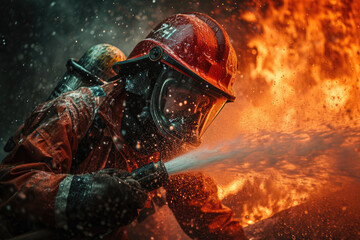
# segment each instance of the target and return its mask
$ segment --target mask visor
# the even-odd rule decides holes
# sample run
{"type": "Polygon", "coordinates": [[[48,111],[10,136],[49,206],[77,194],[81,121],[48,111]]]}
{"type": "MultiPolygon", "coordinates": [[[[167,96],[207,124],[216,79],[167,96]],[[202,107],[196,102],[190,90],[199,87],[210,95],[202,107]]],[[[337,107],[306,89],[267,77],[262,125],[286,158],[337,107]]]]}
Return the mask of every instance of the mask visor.
{"type": "Polygon", "coordinates": [[[154,102],[156,120],[161,127],[160,128],[167,133],[195,145],[199,142],[201,137],[207,128],[215,118],[227,101],[227,98],[210,89],[205,85],[201,85],[196,81],[176,71],[177,70],[168,69],[168,71],[163,71],[157,85],[154,90],[154,93],[158,96],[158,100],[154,102]]]}

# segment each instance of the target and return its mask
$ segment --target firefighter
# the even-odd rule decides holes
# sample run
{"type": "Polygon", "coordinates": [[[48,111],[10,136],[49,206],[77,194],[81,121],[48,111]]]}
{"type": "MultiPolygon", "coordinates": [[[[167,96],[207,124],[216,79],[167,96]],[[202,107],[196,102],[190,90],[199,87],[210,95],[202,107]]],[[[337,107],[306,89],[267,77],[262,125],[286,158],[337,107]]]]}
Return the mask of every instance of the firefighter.
{"type": "MultiPolygon", "coordinates": [[[[202,13],[175,14],[162,22],[143,40],[136,45],[126,61],[115,63],[113,67],[120,79],[102,86],[84,87],[64,94],[57,98],[39,105],[25,123],[18,135],[16,146],[1,163],[0,182],[0,203],[1,213],[6,219],[10,233],[15,234],[45,227],[59,230],[68,237],[118,239],[126,238],[123,228],[137,218],[139,212],[148,202],[148,192],[128,173],[147,163],[165,160],[199,145],[204,132],[225,104],[235,99],[232,88],[237,68],[236,54],[224,29],[213,19],[202,13]]],[[[244,231],[230,209],[223,205],[217,195],[217,188],[212,179],[201,173],[189,173],[171,176],[165,186],[167,202],[178,222],[188,236],[199,239],[245,239],[244,231]]]]}

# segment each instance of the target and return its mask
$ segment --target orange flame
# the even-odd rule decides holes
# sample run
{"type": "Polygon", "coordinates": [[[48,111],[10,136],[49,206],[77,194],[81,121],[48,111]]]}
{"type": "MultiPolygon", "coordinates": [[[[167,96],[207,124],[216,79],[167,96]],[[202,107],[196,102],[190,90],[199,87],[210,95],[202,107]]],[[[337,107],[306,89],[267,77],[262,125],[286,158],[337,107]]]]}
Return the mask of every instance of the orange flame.
{"type": "Polygon", "coordinates": [[[359,89],[360,59],[359,53],[360,41],[359,35],[360,24],[358,15],[359,3],[355,1],[351,4],[333,1],[329,3],[309,1],[285,1],[281,7],[276,8],[270,4],[265,17],[259,13],[261,9],[253,13],[262,29],[262,33],[253,37],[246,45],[256,53],[256,64],[248,66],[243,76],[242,84],[238,87],[242,95],[238,99],[247,98],[251,104],[242,112],[241,123],[250,123],[260,129],[275,130],[286,130],[297,128],[316,128],[325,123],[336,124],[352,124],[352,119],[359,114],[359,98],[357,93],[359,89]]]}
{"type": "MultiPolygon", "coordinates": [[[[360,1],[306,1],[286,0],[281,4],[275,1],[258,1],[245,10],[241,9],[236,17],[249,28],[241,31],[228,29],[235,42],[239,54],[240,66],[237,89],[237,102],[226,108],[205,135],[205,143],[210,144],[220,139],[233,138],[239,133],[248,136],[246,140],[260,145],[263,131],[288,133],[297,137],[292,143],[300,145],[309,142],[308,130],[321,135],[323,131],[331,131],[346,132],[349,126],[357,134],[360,111],[359,79],[360,73],[360,1]],[[230,127],[224,129],[224,122],[230,127]],[[248,30],[247,36],[241,35],[248,30]],[[222,133],[217,132],[221,127],[222,133]]],[[[340,151],[330,144],[322,149],[311,146],[314,150],[303,156],[295,156],[297,163],[284,159],[266,168],[261,167],[261,162],[250,169],[245,163],[241,165],[242,169],[233,174],[209,171],[219,183],[219,196],[223,199],[234,198],[236,203],[228,201],[232,208],[238,207],[244,225],[251,224],[262,219],[267,218],[280,211],[302,203],[325,186],[332,186],[332,192],[340,187],[333,185],[334,181],[343,182],[349,181],[347,177],[340,177],[337,164],[344,159],[336,157],[340,151]],[[304,170],[301,163],[310,160],[314,161],[314,165],[304,170]],[[314,151],[318,156],[313,158],[314,151]]],[[[347,163],[358,170],[359,147],[351,143],[357,142],[359,135],[352,137],[346,136],[344,142],[338,146],[358,155],[347,163]]],[[[268,159],[270,152],[255,155],[260,159],[268,159]]],[[[327,140],[335,142],[337,138],[330,138],[327,140]]],[[[276,145],[277,141],[269,141],[276,145]]],[[[287,155],[290,159],[294,155],[287,155]]],[[[284,143],[281,138],[278,142],[284,143]]],[[[325,141],[320,144],[327,145],[325,141]]]]}

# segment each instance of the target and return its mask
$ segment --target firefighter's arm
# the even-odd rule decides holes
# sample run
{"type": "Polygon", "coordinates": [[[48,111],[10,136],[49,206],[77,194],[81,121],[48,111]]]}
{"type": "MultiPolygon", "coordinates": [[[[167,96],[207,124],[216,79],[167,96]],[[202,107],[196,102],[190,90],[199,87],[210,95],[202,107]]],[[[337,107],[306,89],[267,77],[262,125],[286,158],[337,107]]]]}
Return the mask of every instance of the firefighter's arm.
{"type": "Polygon", "coordinates": [[[186,234],[192,238],[201,239],[246,239],[243,229],[239,222],[233,218],[233,213],[230,209],[223,205],[218,197],[217,190],[217,186],[211,178],[201,173],[190,173],[188,174],[182,174],[171,176],[169,181],[165,188],[167,192],[166,196],[169,206],[172,210],[178,222],[186,234]]]}
{"type": "Polygon", "coordinates": [[[68,94],[61,98],[39,105],[25,123],[21,135],[21,139],[9,155],[2,161],[0,171],[0,208],[7,214],[12,215],[35,223],[38,222],[48,225],[54,225],[56,202],[59,186],[66,181],[72,162],[73,152],[76,150],[79,139],[85,134],[93,116],[93,110],[94,104],[86,98],[84,99],[80,97],[80,92],[68,94]]]}
{"type": "Polygon", "coordinates": [[[82,95],[78,91],[67,95],[38,109],[25,125],[23,131],[23,138],[7,158],[3,161],[0,175],[1,209],[7,209],[9,213],[33,223],[39,223],[76,232],[91,228],[91,226],[104,226],[109,228],[129,224],[138,214],[137,210],[143,208],[147,198],[147,194],[136,181],[131,179],[128,172],[112,169],[92,173],[76,175],[69,174],[73,156],[76,151],[79,140],[86,134],[94,114],[94,101],[87,92],[82,95]]]}

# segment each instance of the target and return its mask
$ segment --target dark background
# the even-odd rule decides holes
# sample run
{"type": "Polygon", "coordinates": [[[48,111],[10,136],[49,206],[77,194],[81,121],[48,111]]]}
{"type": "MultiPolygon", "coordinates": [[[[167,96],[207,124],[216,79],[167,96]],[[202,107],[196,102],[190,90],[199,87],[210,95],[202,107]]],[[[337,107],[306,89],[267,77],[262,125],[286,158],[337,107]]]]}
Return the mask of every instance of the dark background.
{"type": "MultiPolygon", "coordinates": [[[[144,38],[155,25],[165,18],[173,14],[181,12],[200,11],[208,14],[218,20],[228,31],[234,41],[234,45],[242,61],[250,51],[240,51],[238,46],[243,46],[246,39],[243,29],[245,22],[239,18],[239,13],[254,6],[250,1],[238,1],[230,2],[214,0],[210,1],[175,1],[171,0],[119,1],[87,1],[83,0],[41,1],[32,0],[14,1],[2,0],[0,43],[1,58],[0,71],[0,161],[5,155],[3,147],[7,140],[22,123],[31,112],[34,107],[46,99],[56,84],[58,80],[66,71],[65,64],[68,57],[80,58],[85,51],[93,45],[101,43],[109,43],[120,48],[127,56],[138,41],[144,38]]],[[[255,26],[248,26],[247,33],[259,31],[255,26]]]]}

